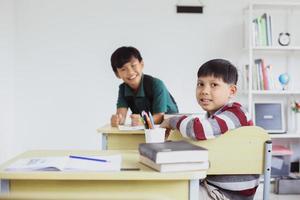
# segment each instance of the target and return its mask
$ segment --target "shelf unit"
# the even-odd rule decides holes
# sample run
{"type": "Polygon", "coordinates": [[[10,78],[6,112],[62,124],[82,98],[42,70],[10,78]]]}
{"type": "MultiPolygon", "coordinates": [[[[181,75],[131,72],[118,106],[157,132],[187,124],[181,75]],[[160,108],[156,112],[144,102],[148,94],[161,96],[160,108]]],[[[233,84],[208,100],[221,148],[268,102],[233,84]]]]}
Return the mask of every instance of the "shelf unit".
{"type": "Polygon", "coordinates": [[[289,105],[291,100],[295,99],[300,100],[300,87],[295,89],[295,87],[290,90],[281,90],[279,87],[275,90],[261,90],[253,89],[253,70],[255,66],[254,61],[255,59],[268,57],[269,58],[275,57],[274,61],[281,59],[285,66],[282,65],[279,67],[284,68],[282,74],[284,70],[289,71],[296,67],[289,61],[295,56],[299,67],[298,71],[300,72],[300,32],[298,32],[296,36],[292,31],[291,36],[292,39],[298,36],[299,40],[297,45],[297,40],[291,40],[291,44],[287,46],[280,46],[277,41],[278,33],[273,34],[272,45],[270,46],[256,46],[254,40],[254,26],[252,22],[257,16],[260,16],[264,13],[269,13],[272,18],[272,29],[276,24],[276,20],[273,21],[272,12],[284,14],[282,18],[283,20],[284,27],[282,31],[287,32],[291,30],[291,16],[296,13],[300,13],[300,2],[278,2],[252,2],[246,10],[248,17],[246,17],[246,48],[248,52],[248,64],[249,68],[248,73],[248,84],[246,90],[242,92],[247,95],[248,110],[251,116],[254,118],[253,113],[253,102],[262,99],[266,101],[275,99],[279,99],[285,102],[285,114],[287,127],[287,133],[279,134],[270,134],[271,138],[293,138],[300,139],[300,132],[295,132],[290,125],[293,117],[292,112],[289,105]]]}
{"type": "Polygon", "coordinates": [[[255,51],[300,51],[300,46],[274,46],[276,47],[270,46],[264,46],[262,47],[253,47],[252,49],[255,51]]]}
{"type": "Polygon", "coordinates": [[[299,139],[300,138],[300,134],[294,133],[286,133],[282,134],[270,134],[270,136],[272,139],[281,138],[294,138],[299,139]]]}

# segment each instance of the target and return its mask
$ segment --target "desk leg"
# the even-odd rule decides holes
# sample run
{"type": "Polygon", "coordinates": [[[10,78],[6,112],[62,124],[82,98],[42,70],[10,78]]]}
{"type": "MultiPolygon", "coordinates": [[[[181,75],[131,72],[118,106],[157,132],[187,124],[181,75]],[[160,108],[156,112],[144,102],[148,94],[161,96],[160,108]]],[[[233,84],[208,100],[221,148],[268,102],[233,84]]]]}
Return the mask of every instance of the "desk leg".
{"type": "Polygon", "coordinates": [[[269,200],[270,188],[271,170],[272,151],[272,141],[266,141],[265,146],[264,166],[264,179],[263,196],[263,200],[269,200]]]}
{"type": "Polygon", "coordinates": [[[107,150],[107,134],[103,133],[102,134],[102,146],[101,150],[107,150]]]}
{"type": "Polygon", "coordinates": [[[189,183],[189,200],[199,200],[199,179],[193,179],[195,180],[190,180],[189,183]]]}
{"type": "Polygon", "coordinates": [[[9,180],[0,179],[0,194],[10,193],[8,192],[10,191],[9,184],[9,180]]]}

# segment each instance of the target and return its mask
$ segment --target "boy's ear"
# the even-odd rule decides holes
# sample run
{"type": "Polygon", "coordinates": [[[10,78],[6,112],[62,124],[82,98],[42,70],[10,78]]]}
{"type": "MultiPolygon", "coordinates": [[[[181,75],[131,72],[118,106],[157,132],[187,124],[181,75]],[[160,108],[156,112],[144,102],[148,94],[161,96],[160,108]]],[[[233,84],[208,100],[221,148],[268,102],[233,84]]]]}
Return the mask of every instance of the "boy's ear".
{"type": "Polygon", "coordinates": [[[144,64],[143,60],[139,63],[141,63],[142,68],[144,68],[144,64]]]}
{"type": "Polygon", "coordinates": [[[237,86],[235,85],[231,85],[230,88],[230,98],[234,97],[236,95],[237,91],[237,86]]]}
{"type": "Polygon", "coordinates": [[[120,79],[120,77],[118,73],[118,71],[115,72],[116,77],[120,79]]]}

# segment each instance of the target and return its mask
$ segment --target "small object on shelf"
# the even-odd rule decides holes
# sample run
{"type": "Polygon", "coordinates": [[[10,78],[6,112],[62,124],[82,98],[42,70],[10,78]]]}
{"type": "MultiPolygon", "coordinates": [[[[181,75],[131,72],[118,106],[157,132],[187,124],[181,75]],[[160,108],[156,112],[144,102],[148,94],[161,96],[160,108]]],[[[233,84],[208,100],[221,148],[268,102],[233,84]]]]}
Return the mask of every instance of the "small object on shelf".
{"type": "Polygon", "coordinates": [[[284,176],[288,176],[290,172],[290,162],[291,156],[293,153],[290,149],[284,146],[280,145],[273,145],[272,150],[272,160],[271,175],[274,177],[284,176]]]}
{"type": "Polygon", "coordinates": [[[290,80],[288,73],[282,73],[284,74],[280,74],[278,79],[279,81],[282,86],[282,90],[287,90],[288,82],[289,84],[289,78],[290,80]]]}
{"type": "Polygon", "coordinates": [[[295,101],[294,99],[291,104],[291,110],[293,111],[292,114],[292,130],[297,133],[300,133],[300,101],[295,101]]]}
{"type": "Polygon", "coordinates": [[[253,102],[253,108],[254,106],[253,112],[254,116],[253,120],[255,125],[264,128],[267,132],[272,133],[285,133],[286,131],[285,125],[284,110],[283,102],[279,101],[278,102],[272,101],[266,102],[268,101],[263,101],[265,102],[253,102]]]}
{"type": "Polygon", "coordinates": [[[278,39],[278,43],[282,46],[287,46],[289,45],[291,40],[290,39],[290,33],[286,32],[281,32],[279,35],[278,39]]]}

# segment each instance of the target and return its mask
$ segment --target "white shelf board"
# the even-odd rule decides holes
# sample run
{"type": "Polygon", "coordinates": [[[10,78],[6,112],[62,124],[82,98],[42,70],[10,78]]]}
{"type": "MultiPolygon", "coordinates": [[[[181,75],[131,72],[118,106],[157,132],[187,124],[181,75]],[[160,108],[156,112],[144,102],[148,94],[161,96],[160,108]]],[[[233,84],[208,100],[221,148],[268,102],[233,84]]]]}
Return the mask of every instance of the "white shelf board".
{"type": "Polygon", "coordinates": [[[263,2],[259,1],[255,1],[250,4],[254,9],[262,9],[279,8],[284,8],[284,9],[288,8],[295,9],[300,8],[300,3],[298,2],[284,1],[280,2],[276,1],[269,1],[263,2]]]}
{"type": "Polygon", "coordinates": [[[253,47],[252,50],[257,51],[300,51],[300,46],[256,46],[258,47],[253,47]]]}
{"type": "Polygon", "coordinates": [[[281,138],[300,138],[300,134],[298,133],[283,133],[281,134],[269,134],[272,139],[281,138]]]}
{"type": "Polygon", "coordinates": [[[282,90],[253,90],[250,92],[254,95],[300,95],[300,91],[296,91],[282,90]]]}

